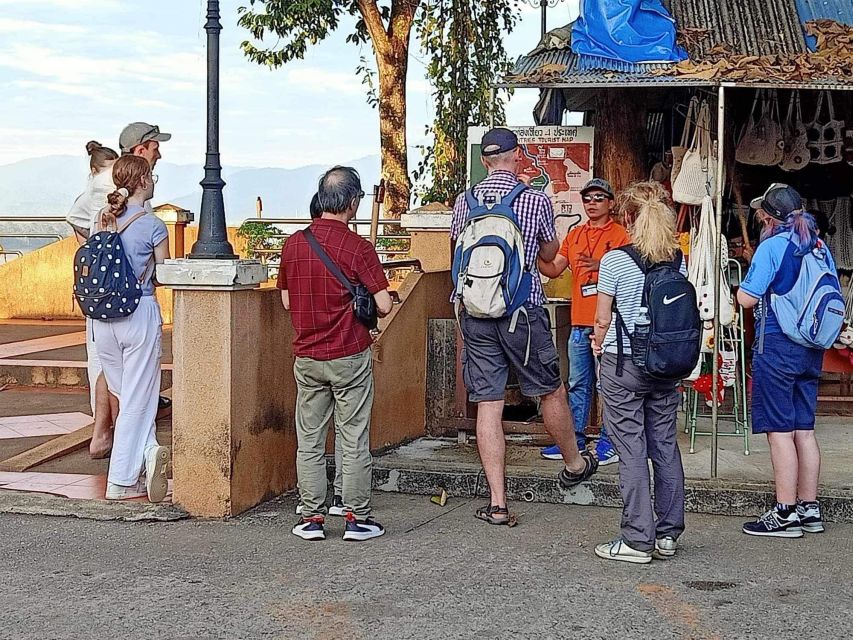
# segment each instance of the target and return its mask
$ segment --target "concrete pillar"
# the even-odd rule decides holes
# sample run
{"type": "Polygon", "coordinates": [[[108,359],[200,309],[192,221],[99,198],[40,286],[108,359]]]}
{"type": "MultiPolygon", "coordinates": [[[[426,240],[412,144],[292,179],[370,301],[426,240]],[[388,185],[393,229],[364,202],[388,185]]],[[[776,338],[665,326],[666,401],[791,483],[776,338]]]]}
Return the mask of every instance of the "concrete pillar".
{"type": "Polygon", "coordinates": [[[196,517],[230,517],[295,486],[295,458],[296,440],[293,422],[295,387],[290,370],[292,366],[292,331],[288,314],[281,309],[278,290],[256,288],[266,277],[266,268],[256,261],[199,260],[171,260],[158,268],[157,277],[175,292],[173,347],[173,457],[174,501],[196,517]]]}
{"type": "Polygon", "coordinates": [[[157,207],[154,210],[155,215],[161,219],[166,225],[169,232],[170,248],[170,255],[174,258],[182,258],[186,255],[185,240],[185,228],[194,218],[194,214],[187,210],[172,204],[165,204],[157,207]]]}
{"type": "Polygon", "coordinates": [[[401,217],[401,227],[410,233],[410,249],[409,256],[420,261],[423,272],[449,271],[451,264],[449,232],[451,223],[451,209],[439,203],[433,203],[407,213],[401,217]]]}

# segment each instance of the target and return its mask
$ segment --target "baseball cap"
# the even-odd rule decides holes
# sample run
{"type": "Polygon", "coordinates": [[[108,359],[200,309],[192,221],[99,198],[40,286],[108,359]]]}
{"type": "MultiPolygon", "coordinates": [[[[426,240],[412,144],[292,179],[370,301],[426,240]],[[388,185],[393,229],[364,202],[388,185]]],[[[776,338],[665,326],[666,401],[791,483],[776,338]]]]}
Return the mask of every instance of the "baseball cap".
{"type": "Polygon", "coordinates": [[[780,183],[773,183],[762,196],[754,199],[749,203],[752,209],[761,209],[775,219],[784,222],[790,214],[803,208],[801,196],[794,188],[788,185],[780,183]]]}
{"type": "Polygon", "coordinates": [[[611,199],[615,196],[614,195],[612,187],[609,182],[601,178],[593,178],[587,182],[581,190],[579,194],[584,195],[587,191],[598,190],[605,192],[611,199]]]}
{"type": "Polygon", "coordinates": [[[171,139],[171,134],[161,132],[157,125],[153,125],[143,122],[135,122],[126,126],[120,134],[119,143],[120,148],[123,153],[129,153],[134,147],[149,141],[165,142],[171,139]]]}
{"type": "Polygon", "coordinates": [[[486,157],[508,152],[518,147],[518,139],[515,133],[508,129],[500,128],[494,128],[485,133],[481,141],[481,155],[486,157]]]}

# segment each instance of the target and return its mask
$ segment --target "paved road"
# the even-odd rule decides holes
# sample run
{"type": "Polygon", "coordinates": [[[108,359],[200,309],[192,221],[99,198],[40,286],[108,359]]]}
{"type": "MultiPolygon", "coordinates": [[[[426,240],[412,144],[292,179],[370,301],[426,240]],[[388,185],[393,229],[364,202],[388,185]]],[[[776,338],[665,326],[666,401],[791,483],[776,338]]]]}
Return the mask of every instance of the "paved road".
{"type": "Polygon", "coordinates": [[[619,512],[611,509],[531,504],[517,505],[521,523],[517,528],[492,527],[471,517],[476,503],[449,502],[443,510],[422,497],[378,494],[375,506],[390,531],[384,538],[363,544],[341,542],[342,523],[336,519],[326,542],[306,543],[289,534],[293,502],[286,500],[230,522],[125,523],[0,514],[0,638],[18,639],[293,638],[312,640],[503,638],[645,638],[849,638],[853,634],[852,525],[831,526],[826,534],[797,540],[750,539],[739,532],[740,519],[691,515],[678,558],[645,566],[602,561],[593,556],[592,545],[615,535],[619,512]]]}

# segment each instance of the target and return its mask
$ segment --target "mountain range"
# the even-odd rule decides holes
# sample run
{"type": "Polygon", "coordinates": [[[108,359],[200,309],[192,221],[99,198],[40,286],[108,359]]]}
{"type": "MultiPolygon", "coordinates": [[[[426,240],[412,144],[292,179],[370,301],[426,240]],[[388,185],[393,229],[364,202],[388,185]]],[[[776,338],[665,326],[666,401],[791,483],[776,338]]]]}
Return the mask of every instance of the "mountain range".
{"type": "MultiPolygon", "coordinates": [[[[88,172],[88,159],[84,157],[55,155],[21,160],[14,163],[0,166],[0,222],[4,216],[65,216],[74,200],[84,188],[88,172]]],[[[277,218],[294,217],[308,217],[309,202],[316,188],[318,178],[328,167],[320,165],[309,165],[292,169],[247,167],[223,167],[223,177],[226,183],[224,194],[226,213],[229,224],[238,226],[243,220],[255,216],[255,205],[258,195],[262,198],[265,217],[277,218]]],[[[169,202],[198,214],[202,190],[199,183],[203,176],[203,167],[199,165],[181,165],[160,161],[155,168],[158,179],[154,200],[154,206],[169,202]]],[[[380,162],[378,154],[343,163],[354,167],[360,172],[365,192],[369,192],[378,181],[380,162]]]]}

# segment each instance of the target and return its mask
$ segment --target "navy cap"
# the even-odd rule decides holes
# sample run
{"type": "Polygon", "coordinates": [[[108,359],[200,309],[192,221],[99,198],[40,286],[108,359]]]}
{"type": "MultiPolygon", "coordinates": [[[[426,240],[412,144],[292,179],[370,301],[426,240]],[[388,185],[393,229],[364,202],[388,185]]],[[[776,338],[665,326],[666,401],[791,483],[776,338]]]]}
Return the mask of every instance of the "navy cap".
{"type": "Polygon", "coordinates": [[[593,178],[587,182],[581,190],[579,194],[584,195],[587,191],[597,190],[605,192],[611,199],[614,198],[614,195],[612,187],[609,182],[601,178],[593,178]]]}
{"type": "Polygon", "coordinates": [[[775,219],[779,221],[784,222],[790,214],[803,208],[801,196],[794,188],[782,183],[773,183],[763,195],[757,198],[753,199],[750,203],[751,208],[762,210],[775,219]]]}
{"type": "Polygon", "coordinates": [[[481,142],[481,155],[487,157],[511,151],[518,147],[518,139],[515,133],[508,129],[500,128],[494,128],[485,133],[481,142]]]}

